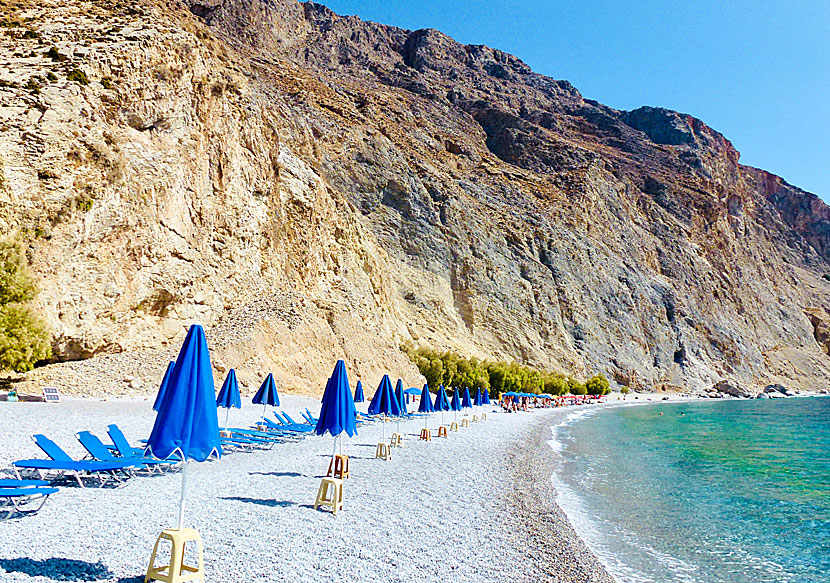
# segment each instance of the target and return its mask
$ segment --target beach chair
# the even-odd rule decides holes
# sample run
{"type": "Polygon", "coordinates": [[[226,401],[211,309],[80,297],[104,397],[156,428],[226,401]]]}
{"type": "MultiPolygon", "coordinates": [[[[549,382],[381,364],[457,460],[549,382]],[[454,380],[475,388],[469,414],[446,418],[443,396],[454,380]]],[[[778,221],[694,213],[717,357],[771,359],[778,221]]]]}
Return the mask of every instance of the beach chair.
{"type": "Polygon", "coordinates": [[[135,464],[134,469],[146,469],[148,473],[152,473],[156,470],[160,472],[166,467],[168,468],[180,462],[177,460],[160,460],[155,458],[143,456],[129,457],[116,457],[100,439],[89,431],[82,431],[75,434],[81,444],[87,451],[92,458],[101,461],[116,461],[131,462],[135,464]]]}
{"type": "MultiPolygon", "coordinates": [[[[279,418],[277,418],[280,422],[279,424],[267,418],[263,418],[262,423],[267,427],[269,431],[287,432],[298,437],[305,437],[310,431],[300,428],[295,428],[286,424],[287,423],[279,418]]],[[[312,432],[315,428],[310,428],[312,432]]],[[[309,425],[304,427],[310,427],[309,425]]]]}
{"type": "Polygon", "coordinates": [[[28,514],[37,512],[41,509],[50,495],[59,492],[57,488],[49,487],[49,482],[42,480],[0,479],[0,511],[5,511],[4,519],[8,519],[17,514],[28,514]],[[29,505],[40,501],[36,508],[30,508],[29,505]]]}
{"type": "Polygon", "coordinates": [[[309,423],[316,426],[319,420],[318,418],[314,417],[312,413],[310,412],[308,408],[306,408],[304,412],[301,412],[301,413],[307,421],[309,423]]]}
{"type": "Polygon", "coordinates": [[[125,475],[129,476],[129,469],[133,465],[129,462],[113,461],[106,462],[85,460],[78,461],[74,460],[52,441],[42,435],[38,434],[31,437],[50,459],[46,460],[40,459],[19,460],[12,463],[17,479],[22,478],[21,470],[35,474],[42,480],[52,474],[56,474],[55,479],[75,479],[80,487],[84,487],[83,478],[93,478],[98,480],[101,487],[110,480],[122,482],[125,475]]]}
{"type": "Polygon", "coordinates": [[[110,424],[107,429],[108,434],[113,443],[117,452],[120,456],[130,458],[128,457],[144,456],[144,448],[132,447],[119,427],[115,424],[110,424]]]}
{"type": "Polygon", "coordinates": [[[296,430],[308,432],[314,431],[315,427],[307,423],[300,424],[296,422],[286,413],[282,412],[281,417],[279,412],[274,412],[275,416],[286,424],[286,426],[296,430]]]}

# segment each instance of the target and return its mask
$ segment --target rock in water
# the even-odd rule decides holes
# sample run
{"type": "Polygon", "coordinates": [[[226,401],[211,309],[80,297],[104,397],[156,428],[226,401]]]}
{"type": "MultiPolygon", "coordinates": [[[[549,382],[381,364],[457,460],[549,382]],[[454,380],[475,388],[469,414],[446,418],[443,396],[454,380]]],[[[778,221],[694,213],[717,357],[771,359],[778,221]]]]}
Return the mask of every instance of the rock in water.
{"type": "Polygon", "coordinates": [[[0,89],[0,233],[18,232],[26,243],[42,291],[37,298],[56,340],[53,342],[57,360],[92,359],[41,368],[30,377],[38,386],[48,381],[67,389],[82,380],[103,395],[125,391],[124,374],[143,378],[155,389],[187,326],[196,319],[206,326],[213,353],[223,367],[235,367],[243,386],[258,387],[261,371],[273,371],[280,387],[320,392],[336,354],[364,379],[397,369],[400,376],[416,373],[399,348],[403,343],[449,348],[469,356],[509,358],[578,375],[596,371],[645,389],[656,384],[703,392],[728,374],[738,387],[762,387],[773,382],[796,388],[830,385],[826,315],[814,307],[830,305],[830,210],[816,197],[771,174],[739,164],[739,154],[726,138],[695,117],[659,108],[618,111],[585,98],[568,81],[556,80],[532,72],[519,58],[479,45],[463,45],[435,30],[411,31],[339,16],[321,5],[290,0],[101,3],[85,0],[8,1],[0,15],[8,23],[24,23],[39,37],[24,38],[22,24],[0,36],[0,50],[6,56],[0,89]]]}

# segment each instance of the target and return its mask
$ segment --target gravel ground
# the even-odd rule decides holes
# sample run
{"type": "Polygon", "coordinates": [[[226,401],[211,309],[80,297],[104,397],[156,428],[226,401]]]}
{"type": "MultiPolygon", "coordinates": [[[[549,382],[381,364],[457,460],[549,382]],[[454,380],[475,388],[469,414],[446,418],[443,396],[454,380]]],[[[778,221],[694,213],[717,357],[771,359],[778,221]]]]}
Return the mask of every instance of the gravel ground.
{"type": "MultiPolygon", "coordinates": [[[[332,439],[314,437],[252,453],[232,453],[218,461],[190,465],[185,525],[200,530],[204,542],[206,579],[215,582],[307,582],[323,580],[381,582],[463,582],[612,581],[574,533],[552,499],[548,429],[559,412],[549,410],[524,414],[491,413],[489,420],[451,434],[449,440],[417,441],[422,419],[401,424],[408,441],[389,463],[372,458],[383,428],[378,424],[361,428],[359,437],[344,440],[344,453],[351,455],[351,478],[345,483],[345,510],[336,516],[311,508],[331,451],[332,439]]],[[[136,477],[120,488],[62,488],[38,514],[0,523],[0,581],[7,582],[96,581],[136,583],[142,580],[156,535],[164,528],[176,525],[181,478],[176,472],[154,477],[136,477]]],[[[68,400],[61,403],[0,403],[0,469],[16,458],[43,457],[28,436],[44,432],[77,458],[83,454],[73,434],[84,428],[104,437],[107,423],[117,422],[133,442],[148,435],[154,418],[149,400],[68,400]]],[[[231,412],[231,426],[249,425],[262,410],[251,405],[231,412]]],[[[282,408],[290,414],[306,406],[315,411],[317,400],[285,395],[282,408]]],[[[439,418],[428,421],[434,432],[439,418]]],[[[395,424],[386,424],[387,439],[395,424]]]]}

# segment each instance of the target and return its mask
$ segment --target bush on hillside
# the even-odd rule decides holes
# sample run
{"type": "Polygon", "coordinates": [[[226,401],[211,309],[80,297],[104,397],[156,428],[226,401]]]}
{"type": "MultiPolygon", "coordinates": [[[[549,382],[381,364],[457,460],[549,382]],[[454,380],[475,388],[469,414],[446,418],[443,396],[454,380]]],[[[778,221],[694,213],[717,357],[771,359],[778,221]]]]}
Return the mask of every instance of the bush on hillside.
{"type": "Polygon", "coordinates": [[[36,314],[28,303],[36,296],[37,289],[31,276],[26,268],[26,261],[21,245],[12,241],[0,242],[0,370],[14,370],[20,372],[31,370],[36,362],[51,357],[50,335],[45,324],[36,314]]]}
{"type": "MultiPolygon", "coordinates": [[[[541,369],[506,361],[484,361],[474,358],[467,359],[451,351],[439,351],[423,347],[404,346],[402,348],[426,379],[429,386],[435,388],[439,386],[488,390],[494,398],[500,393],[509,392],[545,393],[556,395],[562,395],[568,392],[583,395],[587,393],[586,385],[573,378],[541,369]]],[[[592,389],[604,391],[596,394],[606,394],[609,390],[609,383],[602,374],[592,377],[592,389]]]]}

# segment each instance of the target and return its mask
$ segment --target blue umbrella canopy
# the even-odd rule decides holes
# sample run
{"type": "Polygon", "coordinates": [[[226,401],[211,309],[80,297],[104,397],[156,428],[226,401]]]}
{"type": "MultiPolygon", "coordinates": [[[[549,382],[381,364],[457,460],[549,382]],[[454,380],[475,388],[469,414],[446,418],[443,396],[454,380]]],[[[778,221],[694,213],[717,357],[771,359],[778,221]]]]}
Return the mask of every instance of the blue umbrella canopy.
{"type": "Polygon", "coordinates": [[[400,405],[401,413],[403,415],[409,414],[406,407],[407,400],[403,389],[402,380],[398,379],[394,392],[397,399],[400,405]]]}
{"type": "Polygon", "coordinates": [[[261,404],[273,406],[279,406],[280,404],[279,398],[272,373],[269,373],[253,398],[252,403],[255,404],[261,404]]]}
{"type": "Polygon", "coordinates": [[[217,398],[216,402],[218,407],[229,409],[233,407],[237,408],[241,408],[241,399],[235,371],[232,367],[229,371],[217,398]]]}
{"type": "Polygon", "coordinates": [[[433,407],[434,411],[449,411],[450,407],[448,399],[443,385],[440,385],[437,393],[435,398],[433,407]]]}
{"type": "Polygon", "coordinates": [[[344,431],[350,437],[357,434],[356,427],[356,412],[349,385],[345,364],[343,360],[338,360],[333,373],[325,389],[320,412],[315,430],[317,435],[323,435],[328,432],[335,438],[344,431]]]}
{"type": "Polygon", "coordinates": [[[484,405],[488,405],[491,403],[489,393],[489,391],[483,391],[482,398],[482,404],[484,405]]]}
{"type": "Polygon", "coordinates": [[[203,461],[212,456],[221,457],[221,444],[218,423],[213,374],[205,334],[201,325],[194,324],[190,328],[172,370],[145,450],[146,454],[163,459],[176,455],[184,461],[179,517],[179,531],[184,527],[184,506],[188,461],[203,461]]]}
{"type": "Polygon", "coordinates": [[[221,456],[221,449],[211,363],[204,331],[201,325],[194,324],[190,328],[171,373],[167,387],[159,408],[146,448],[147,453],[161,459],[176,455],[185,460],[203,461],[212,455],[221,456]]]}
{"type": "Polygon", "coordinates": [[[483,404],[482,390],[479,388],[477,391],[473,400],[473,404],[477,406],[479,406],[483,404]]]}
{"type": "Polygon", "coordinates": [[[153,410],[158,411],[161,403],[167,390],[167,387],[169,382],[169,378],[174,367],[176,361],[171,361],[168,365],[167,369],[164,376],[155,400],[153,406],[153,410]]]}
{"type": "Polygon", "coordinates": [[[422,395],[422,391],[423,390],[412,387],[405,390],[404,393],[408,395],[418,396],[422,395]]]}
{"type": "Polygon", "coordinates": [[[361,403],[365,401],[364,393],[363,390],[362,381],[358,380],[356,388],[354,395],[354,403],[361,403]]]}
{"type": "Polygon", "coordinates": [[[392,387],[391,382],[388,375],[384,375],[369,405],[368,412],[371,415],[385,414],[391,416],[399,416],[401,412],[399,401],[395,396],[392,387]]]}
{"type": "Polygon", "coordinates": [[[470,408],[472,407],[472,403],[470,398],[469,389],[465,387],[464,392],[461,403],[461,407],[464,408],[470,408]]]}
{"type": "Polygon", "coordinates": [[[461,411],[461,401],[459,397],[458,389],[453,387],[453,394],[450,405],[451,410],[456,411],[461,411]]]}
{"type": "Polygon", "coordinates": [[[435,412],[431,401],[431,396],[429,392],[428,386],[425,384],[421,393],[421,397],[418,412],[425,413],[430,413],[435,412]]]}

